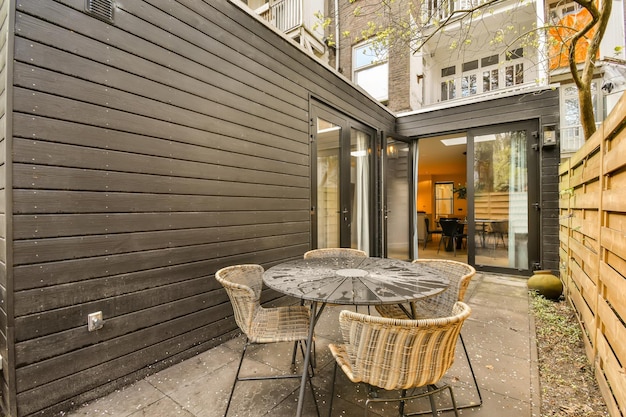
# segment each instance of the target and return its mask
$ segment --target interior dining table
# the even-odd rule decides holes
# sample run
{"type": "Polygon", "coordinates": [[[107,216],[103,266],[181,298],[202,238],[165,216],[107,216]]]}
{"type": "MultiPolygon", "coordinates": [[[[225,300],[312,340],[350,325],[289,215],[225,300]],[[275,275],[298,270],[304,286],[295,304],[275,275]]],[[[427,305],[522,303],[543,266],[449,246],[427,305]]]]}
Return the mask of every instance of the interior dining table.
{"type": "Polygon", "coordinates": [[[433,296],[447,289],[450,281],[438,271],[423,264],[388,258],[366,257],[333,257],[329,258],[301,259],[288,261],[271,267],[264,272],[263,280],[268,287],[279,292],[311,303],[311,320],[306,348],[296,416],[301,417],[308,369],[311,358],[311,348],[315,326],[326,304],[357,305],[397,304],[402,306],[413,301],[433,296]]]}

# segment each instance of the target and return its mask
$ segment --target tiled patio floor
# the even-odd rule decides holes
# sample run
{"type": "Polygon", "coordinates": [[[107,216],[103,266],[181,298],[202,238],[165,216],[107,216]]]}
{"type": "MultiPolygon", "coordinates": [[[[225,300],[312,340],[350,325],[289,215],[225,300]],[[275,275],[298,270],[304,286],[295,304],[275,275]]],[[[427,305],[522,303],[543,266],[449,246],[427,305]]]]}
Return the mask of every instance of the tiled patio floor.
{"type": "MultiPolygon", "coordinates": [[[[462,332],[482,394],[483,404],[479,407],[462,409],[460,415],[481,417],[530,417],[539,416],[539,398],[537,365],[533,322],[530,316],[526,280],[522,278],[478,273],[472,281],[466,299],[472,310],[471,317],[465,323],[462,332]]],[[[68,417],[88,416],[213,417],[223,416],[243,342],[240,337],[169,368],[67,414],[68,417]]],[[[284,380],[239,382],[228,416],[250,417],[263,416],[282,417],[295,416],[299,384],[297,380],[284,380]]],[[[333,306],[326,309],[316,328],[317,369],[313,382],[322,416],[327,416],[333,369],[332,358],[327,348],[328,341],[339,341],[337,314],[343,308],[333,306]]],[[[245,372],[264,374],[278,370],[289,372],[291,344],[282,344],[278,350],[276,345],[249,350],[244,363],[245,372]]],[[[362,384],[353,384],[339,370],[332,415],[345,417],[362,416],[367,387],[362,384]]],[[[457,403],[462,405],[476,403],[478,398],[461,345],[457,343],[457,360],[444,379],[453,385],[457,403]]],[[[374,406],[370,415],[397,416],[397,402],[374,406]]],[[[308,388],[303,416],[316,416],[311,392],[308,388]]],[[[427,399],[407,406],[406,413],[430,409],[427,399]]],[[[449,406],[449,399],[443,393],[438,401],[444,407],[449,406]]],[[[451,411],[440,414],[446,416],[454,415],[451,411]]]]}

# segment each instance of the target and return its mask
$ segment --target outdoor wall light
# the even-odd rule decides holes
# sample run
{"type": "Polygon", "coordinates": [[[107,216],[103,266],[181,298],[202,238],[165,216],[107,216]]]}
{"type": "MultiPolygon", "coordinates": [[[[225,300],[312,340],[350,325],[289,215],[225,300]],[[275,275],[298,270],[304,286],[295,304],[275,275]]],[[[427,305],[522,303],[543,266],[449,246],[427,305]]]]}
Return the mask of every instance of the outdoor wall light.
{"type": "Polygon", "coordinates": [[[396,159],[398,156],[398,150],[397,146],[393,144],[388,144],[386,149],[387,157],[391,159],[396,159]]]}
{"type": "Polygon", "coordinates": [[[557,145],[557,134],[556,125],[552,124],[552,125],[543,125],[542,143],[542,147],[553,146],[557,145]]]}

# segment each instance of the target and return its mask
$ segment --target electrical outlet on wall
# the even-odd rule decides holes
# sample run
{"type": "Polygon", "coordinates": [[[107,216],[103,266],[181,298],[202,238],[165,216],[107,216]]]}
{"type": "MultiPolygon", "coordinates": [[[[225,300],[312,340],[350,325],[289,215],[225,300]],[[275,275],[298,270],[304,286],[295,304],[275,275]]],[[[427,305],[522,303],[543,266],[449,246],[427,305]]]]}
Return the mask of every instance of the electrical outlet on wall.
{"type": "Polygon", "coordinates": [[[103,316],[101,311],[97,311],[99,312],[92,313],[88,315],[88,331],[94,331],[102,328],[103,326],[103,316]]]}

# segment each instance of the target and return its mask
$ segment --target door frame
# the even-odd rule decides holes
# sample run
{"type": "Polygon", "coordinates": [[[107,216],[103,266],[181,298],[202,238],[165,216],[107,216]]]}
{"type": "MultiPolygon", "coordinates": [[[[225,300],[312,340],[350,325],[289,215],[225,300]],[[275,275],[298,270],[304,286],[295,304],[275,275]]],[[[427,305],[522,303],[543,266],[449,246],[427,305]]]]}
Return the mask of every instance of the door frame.
{"type": "Polygon", "coordinates": [[[389,139],[406,143],[409,147],[409,153],[407,162],[408,166],[408,199],[409,201],[407,214],[408,218],[408,225],[407,229],[409,245],[409,259],[416,259],[418,246],[416,197],[417,179],[417,150],[416,141],[404,136],[393,133],[381,132],[380,139],[379,159],[380,187],[380,236],[377,240],[379,248],[380,255],[384,257],[388,257],[388,225],[387,223],[390,211],[388,205],[388,186],[387,174],[388,156],[387,152],[389,139]]]}
{"type": "Polygon", "coordinates": [[[370,136],[371,142],[368,147],[371,151],[368,157],[370,169],[368,206],[370,207],[369,225],[370,235],[367,251],[371,256],[379,256],[380,224],[379,218],[380,208],[379,168],[380,164],[380,131],[359,121],[354,118],[320,102],[310,100],[310,162],[311,188],[310,192],[311,238],[311,248],[318,248],[317,185],[317,148],[316,143],[317,127],[316,122],[318,117],[341,127],[340,144],[340,160],[339,164],[340,176],[339,192],[340,196],[340,208],[345,216],[340,216],[340,246],[350,248],[352,243],[351,234],[352,213],[350,200],[351,192],[350,171],[351,130],[354,129],[365,132],[370,136]]]}
{"type": "Polygon", "coordinates": [[[498,124],[474,128],[466,130],[467,140],[467,172],[468,226],[468,263],[472,265],[478,270],[489,272],[512,273],[530,275],[535,267],[540,261],[540,223],[541,219],[540,210],[540,156],[537,131],[540,122],[536,119],[529,120],[498,124]],[[528,239],[527,243],[528,257],[528,264],[525,269],[518,269],[484,265],[476,265],[475,260],[476,255],[475,238],[475,197],[474,164],[473,156],[475,149],[474,137],[505,131],[526,131],[527,139],[527,176],[528,186],[527,190],[528,204],[527,208],[528,218],[528,239]]]}

